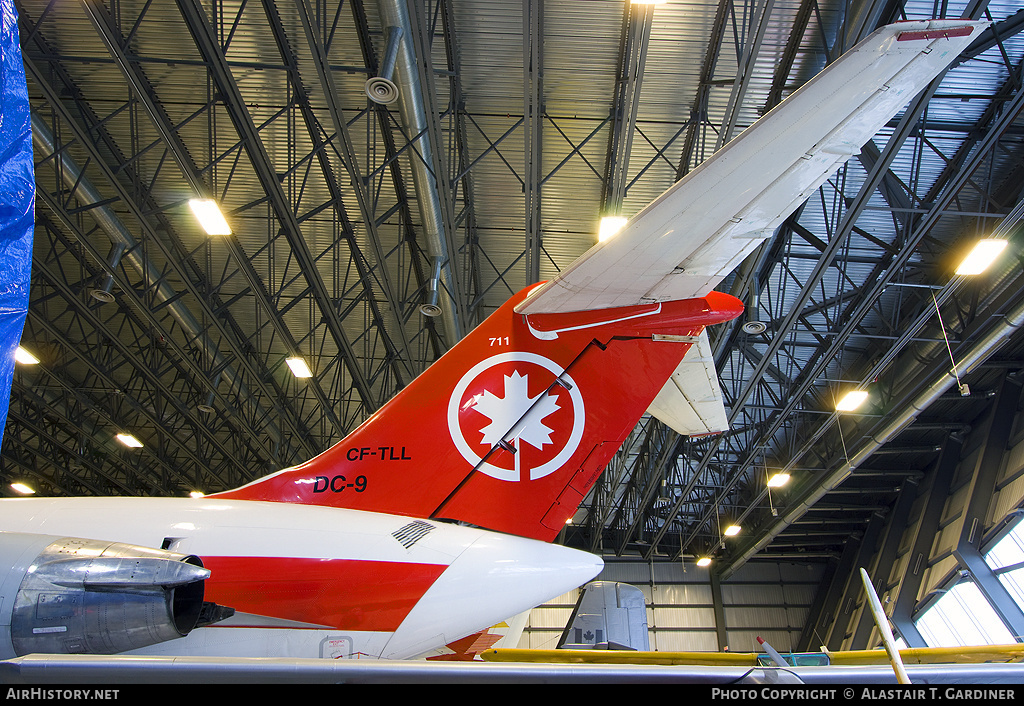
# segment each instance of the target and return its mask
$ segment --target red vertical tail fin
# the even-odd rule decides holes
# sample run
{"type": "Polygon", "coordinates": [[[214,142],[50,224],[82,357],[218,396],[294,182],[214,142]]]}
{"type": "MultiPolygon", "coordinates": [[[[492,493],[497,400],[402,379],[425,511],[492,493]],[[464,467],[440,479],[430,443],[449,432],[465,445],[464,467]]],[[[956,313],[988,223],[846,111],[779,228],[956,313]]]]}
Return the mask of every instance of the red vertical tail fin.
{"type": "Polygon", "coordinates": [[[740,301],[715,291],[700,299],[564,314],[518,315],[513,309],[526,296],[526,291],[510,300],[344,440],[314,459],[224,494],[219,497],[318,504],[413,516],[457,520],[499,531],[546,540],[554,538],[705,326],[734,318],[743,311],[740,301]]]}

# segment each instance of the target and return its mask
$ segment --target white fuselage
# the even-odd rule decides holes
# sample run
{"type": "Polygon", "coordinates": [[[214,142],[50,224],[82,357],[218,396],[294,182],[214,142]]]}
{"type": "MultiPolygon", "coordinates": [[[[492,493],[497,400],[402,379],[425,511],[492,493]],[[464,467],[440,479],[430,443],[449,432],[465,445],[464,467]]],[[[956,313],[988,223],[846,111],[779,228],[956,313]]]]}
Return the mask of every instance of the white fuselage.
{"type": "Polygon", "coordinates": [[[158,644],[135,653],[167,655],[402,659],[427,654],[579,586],[594,577],[604,565],[598,557],[564,547],[468,527],[401,516],[295,504],[209,499],[124,498],[0,499],[0,530],[122,542],[197,555],[212,573],[206,584],[206,600],[234,608],[237,614],[223,622],[193,630],[187,637],[158,644]]]}

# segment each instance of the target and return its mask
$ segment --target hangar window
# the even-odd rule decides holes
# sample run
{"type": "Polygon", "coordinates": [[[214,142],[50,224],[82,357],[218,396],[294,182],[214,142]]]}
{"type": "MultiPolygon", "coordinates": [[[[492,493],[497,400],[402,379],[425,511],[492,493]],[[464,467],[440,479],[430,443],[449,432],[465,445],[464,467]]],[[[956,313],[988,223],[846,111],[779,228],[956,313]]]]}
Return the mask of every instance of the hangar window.
{"type": "Polygon", "coordinates": [[[986,562],[996,575],[1003,586],[1018,605],[1024,606],[1024,523],[1018,522],[1014,528],[1009,533],[993,546],[985,556],[986,562]]]}
{"type": "Polygon", "coordinates": [[[1015,642],[1013,637],[974,583],[969,580],[961,580],[944,594],[937,602],[920,616],[914,624],[930,647],[947,647],[967,645],[1008,644],[1015,642]]]}

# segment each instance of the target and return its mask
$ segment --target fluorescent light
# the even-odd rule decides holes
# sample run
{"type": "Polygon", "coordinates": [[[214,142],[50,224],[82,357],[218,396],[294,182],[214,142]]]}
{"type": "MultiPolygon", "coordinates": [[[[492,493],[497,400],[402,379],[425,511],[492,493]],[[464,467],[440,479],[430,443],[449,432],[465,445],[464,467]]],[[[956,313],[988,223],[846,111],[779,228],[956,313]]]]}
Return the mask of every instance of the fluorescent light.
{"type": "Polygon", "coordinates": [[[956,271],[956,275],[976,275],[985,271],[1003,251],[1007,245],[1008,241],[1004,239],[981,239],[975,246],[971,252],[961,263],[956,271]]]}
{"type": "Polygon", "coordinates": [[[705,567],[709,566],[712,562],[711,558],[705,556],[698,559],[696,563],[698,567],[705,567]]]}
{"type": "Polygon", "coordinates": [[[293,375],[298,378],[312,378],[312,373],[309,367],[301,357],[293,357],[286,360],[287,364],[292,371],[293,375]]]}
{"type": "Polygon", "coordinates": [[[628,220],[624,217],[618,216],[606,216],[601,219],[598,237],[599,242],[603,242],[609,239],[622,229],[628,220]]]}
{"type": "Polygon", "coordinates": [[[14,356],[17,363],[28,365],[34,365],[40,362],[38,358],[22,347],[18,345],[14,356]]]}
{"type": "Polygon", "coordinates": [[[18,482],[10,483],[10,487],[15,491],[21,494],[26,495],[34,494],[35,492],[33,489],[25,484],[18,482]]]}
{"type": "Polygon", "coordinates": [[[836,405],[836,411],[854,411],[864,403],[868,397],[868,392],[863,390],[850,390],[836,405]]]}
{"type": "Polygon", "coordinates": [[[729,526],[724,530],[724,534],[731,537],[737,535],[741,530],[741,526],[733,524],[729,526]]]}
{"type": "Polygon", "coordinates": [[[790,479],[790,475],[785,473],[777,473],[770,477],[767,483],[768,487],[780,487],[786,484],[790,479]]]}
{"type": "Polygon", "coordinates": [[[189,201],[189,205],[205,231],[210,235],[231,235],[232,231],[221,212],[219,206],[214,200],[208,199],[193,199],[189,201]]]}
{"type": "Polygon", "coordinates": [[[126,446],[133,448],[140,448],[144,446],[137,438],[130,434],[124,433],[118,433],[116,436],[117,440],[126,446]]]}

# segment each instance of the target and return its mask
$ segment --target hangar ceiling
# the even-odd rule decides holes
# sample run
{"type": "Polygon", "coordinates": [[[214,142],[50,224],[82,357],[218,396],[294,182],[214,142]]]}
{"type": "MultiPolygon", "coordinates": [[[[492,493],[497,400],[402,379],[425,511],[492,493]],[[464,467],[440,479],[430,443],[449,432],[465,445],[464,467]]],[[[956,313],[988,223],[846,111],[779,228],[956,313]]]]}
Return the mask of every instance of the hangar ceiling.
{"type": "Polygon", "coordinates": [[[631,5],[620,0],[145,1],[16,0],[32,108],[37,184],[37,218],[31,300],[23,341],[43,362],[16,370],[0,462],[2,486],[23,479],[46,495],[177,495],[225,490],[307,459],[342,438],[513,293],[559,272],[593,244],[601,215],[632,215],[876,26],[903,19],[970,17],[994,23],[944,77],[914,101],[722,285],[749,304],[746,316],[711,333],[732,431],[715,437],[682,438],[654,420],[644,418],[558,541],[619,556],[689,558],[713,552],[724,575],[754,556],[806,559],[836,556],[931,471],[947,438],[962,438],[986,413],[1005,378],[1017,374],[1022,364],[1024,300],[1017,231],[1024,178],[1022,76],[1024,12],[1017,1],[914,2],[803,0],[673,0],[659,5],[631,5]],[[992,231],[1012,242],[997,271],[971,280],[951,272],[966,243],[992,231]],[[197,195],[221,202],[234,234],[208,237],[186,206],[197,195]],[[368,100],[365,83],[389,72],[404,97],[390,106],[368,100]],[[854,385],[870,390],[869,404],[857,414],[836,414],[834,399],[854,385]],[[298,381],[284,363],[299,354],[312,366],[313,378],[298,381]],[[387,50],[390,26],[403,29],[392,71],[387,50]],[[764,480],[779,470],[792,475],[789,486],[769,491],[764,480]],[[113,438],[129,430],[146,445],[129,451],[113,438]],[[721,527],[741,523],[741,535],[725,540],[721,527]]]}

